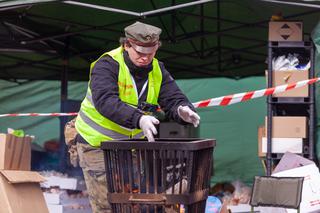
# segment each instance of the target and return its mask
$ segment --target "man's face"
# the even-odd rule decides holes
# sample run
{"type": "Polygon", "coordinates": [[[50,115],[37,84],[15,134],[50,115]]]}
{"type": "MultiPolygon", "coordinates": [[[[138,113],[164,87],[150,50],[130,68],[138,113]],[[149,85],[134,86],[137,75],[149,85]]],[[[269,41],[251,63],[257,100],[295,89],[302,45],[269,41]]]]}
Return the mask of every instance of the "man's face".
{"type": "Polygon", "coordinates": [[[156,53],[156,51],[153,52],[148,54],[142,53],[137,51],[131,46],[126,44],[125,47],[125,49],[128,53],[130,59],[136,66],[140,67],[144,67],[151,63],[156,53]]]}

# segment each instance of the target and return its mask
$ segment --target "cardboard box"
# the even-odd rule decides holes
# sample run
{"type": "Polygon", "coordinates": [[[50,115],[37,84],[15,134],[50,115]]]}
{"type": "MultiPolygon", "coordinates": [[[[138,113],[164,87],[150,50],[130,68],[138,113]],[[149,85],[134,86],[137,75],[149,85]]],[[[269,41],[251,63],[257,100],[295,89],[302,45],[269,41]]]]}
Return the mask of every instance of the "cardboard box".
{"type": "Polygon", "coordinates": [[[303,39],[303,23],[298,21],[272,21],[274,22],[269,22],[269,36],[268,40],[271,41],[302,41],[303,39]]]}
{"type": "Polygon", "coordinates": [[[32,138],[27,136],[28,137],[17,137],[11,134],[0,134],[0,169],[3,170],[22,170],[29,171],[31,167],[31,146],[32,138]]]}
{"type": "MultiPolygon", "coordinates": [[[[307,118],[303,116],[273,116],[272,121],[272,137],[275,138],[306,138],[307,132],[307,118]]],[[[267,126],[267,117],[265,117],[265,126],[267,126]]],[[[265,136],[267,136],[267,127],[265,130],[265,136]]]]}
{"type": "MultiPolygon", "coordinates": [[[[302,138],[272,138],[272,153],[283,153],[287,152],[296,153],[302,153],[303,149],[303,142],[302,138]]],[[[267,139],[268,138],[264,137],[262,139],[262,148],[261,153],[266,154],[267,152],[267,139]]]]}
{"type": "MultiPolygon", "coordinates": [[[[303,139],[301,138],[273,138],[272,141],[272,153],[283,153],[287,152],[298,153],[302,153],[303,149],[303,139]]],[[[260,126],[258,129],[258,156],[260,157],[264,157],[266,156],[267,148],[267,144],[266,131],[265,126],[260,126]]]]}
{"type": "Polygon", "coordinates": [[[283,156],[280,161],[277,165],[273,172],[274,173],[278,173],[284,171],[294,169],[303,166],[314,164],[314,162],[299,155],[288,152],[286,152],[283,156]]]}
{"type": "MultiPolygon", "coordinates": [[[[302,70],[300,71],[273,71],[272,74],[272,84],[273,82],[272,87],[288,84],[295,83],[299,81],[305,80],[309,79],[309,71],[307,70],[302,70]]],[[[305,85],[305,86],[287,91],[279,93],[273,95],[273,97],[308,97],[309,95],[309,89],[308,85],[305,85]]]]}
{"type": "Polygon", "coordinates": [[[36,172],[26,171],[4,170],[0,170],[0,213],[25,213],[29,212],[36,213],[47,213],[48,211],[39,183],[45,179],[36,172]]]}
{"type": "MultiPolygon", "coordinates": [[[[290,153],[286,153],[282,158],[271,176],[282,177],[304,177],[303,187],[302,194],[302,199],[300,205],[300,213],[315,212],[320,212],[320,175],[318,167],[313,162],[298,155],[290,153]]],[[[297,211],[292,209],[287,209],[287,212],[292,213],[297,211]]]]}

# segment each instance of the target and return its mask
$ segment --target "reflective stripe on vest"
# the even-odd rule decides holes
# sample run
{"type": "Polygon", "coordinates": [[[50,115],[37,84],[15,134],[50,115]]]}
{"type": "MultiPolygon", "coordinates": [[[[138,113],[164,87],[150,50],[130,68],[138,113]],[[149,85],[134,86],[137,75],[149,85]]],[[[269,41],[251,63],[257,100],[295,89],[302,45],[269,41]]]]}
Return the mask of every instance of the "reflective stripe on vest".
{"type": "MultiPolygon", "coordinates": [[[[142,138],[144,133],[139,129],[130,129],[119,125],[103,116],[95,109],[92,98],[90,87],[88,86],[87,94],[81,105],[81,108],[75,124],[78,132],[91,146],[99,146],[102,141],[127,138],[142,138]]],[[[124,61],[123,54],[123,48],[120,47],[109,52],[105,53],[96,61],[90,65],[90,78],[92,69],[97,61],[101,58],[107,55],[111,56],[119,65],[118,85],[119,91],[119,98],[130,106],[138,106],[138,95],[135,83],[124,61]]],[[[158,61],[154,58],[152,62],[153,69],[148,76],[148,85],[147,102],[151,104],[157,104],[160,89],[162,80],[162,73],[158,61]]],[[[88,84],[90,86],[90,79],[88,84]]]]}
{"type": "Polygon", "coordinates": [[[120,134],[116,132],[109,129],[107,129],[99,125],[92,120],[88,117],[81,111],[79,111],[79,115],[77,116],[80,116],[82,120],[99,132],[104,135],[108,135],[109,137],[113,139],[113,138],[118,139],[123,138],[121,137],[125,138],[123,134],[120,134]]]}
{"type": "MultiPolygon", "coordinates": [[[[85,97],[90,103],[90,104],[94,105],[91,94],[87,93],[86,97],[85,97]]],[[[122,126],[120,127],[129,131],[132,131],[134,129],[127,128],[120,125],[118,126],[122,126]]],[[[88,119],[90,119],[89,117],[88,119]]]]}

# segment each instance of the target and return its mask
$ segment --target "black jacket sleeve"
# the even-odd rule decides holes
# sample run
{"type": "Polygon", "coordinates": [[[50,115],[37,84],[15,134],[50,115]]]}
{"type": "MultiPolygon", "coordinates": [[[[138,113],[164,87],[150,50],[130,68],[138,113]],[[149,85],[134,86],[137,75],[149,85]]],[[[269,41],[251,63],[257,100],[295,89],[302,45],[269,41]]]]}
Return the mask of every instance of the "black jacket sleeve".
{"type": "Polygon", "coordinates": [[[180,105],[184,106],[188,106],[194,111],[196,110],[195,109],[192,104],[188,99],[182,92],[171,75],[170,74],[166,69],[163,63],[160,62],[160,66],[162,71],[162,83],[159,96],[159,104],[166,114],[166,117],[175,121],[181,124],[186,124],[179,116],[177,110],[177,109],[180,105]]]}
{"type": "Polygon", "coordinates": [[[99,113],[114,122],[118,124],[127,128],[138,128],[138,122],[142,114],[139,110],[126,104],[120,100],[119,95],[118,82],[119,64],[109,56],[107,56],[102,58],[96,63],[91,72],[90,87],[92,93],[92,97],[95,107],[99,113]]]}

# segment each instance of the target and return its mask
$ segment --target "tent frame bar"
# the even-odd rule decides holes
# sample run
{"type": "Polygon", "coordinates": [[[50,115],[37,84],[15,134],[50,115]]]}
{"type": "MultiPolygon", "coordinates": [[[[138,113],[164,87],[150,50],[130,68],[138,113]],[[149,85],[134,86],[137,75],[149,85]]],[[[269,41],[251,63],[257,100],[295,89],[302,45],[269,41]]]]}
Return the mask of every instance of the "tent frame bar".
{"type": "Polygon", "coordinates": [[[291,2],[280,0],[282,1],[278,0],[261,0],[261,1],[273,3],[284,4],[296,6],[310,7],[313,8],[320,8],[320,5],[312,4],[305,3],[291,2]]]}
{"type": "Polygon", "coordinates": [[[191,6],[202,4],[215,1],[216,0],[204,0],[194,1],[187,3],[176,5],[171,6],[153,10],[144,12],[136,12],[125,10],[109,7],[92,4],[85,3],[69,0],[65,0],[67,1],[62,1],[63,3],[81,6],[91,8],[107,11],[125,14],[140,17],[145,17],[150,15],[154,15],[160,13],[167,12],[169,11],[178,9],[191,6]]]}

